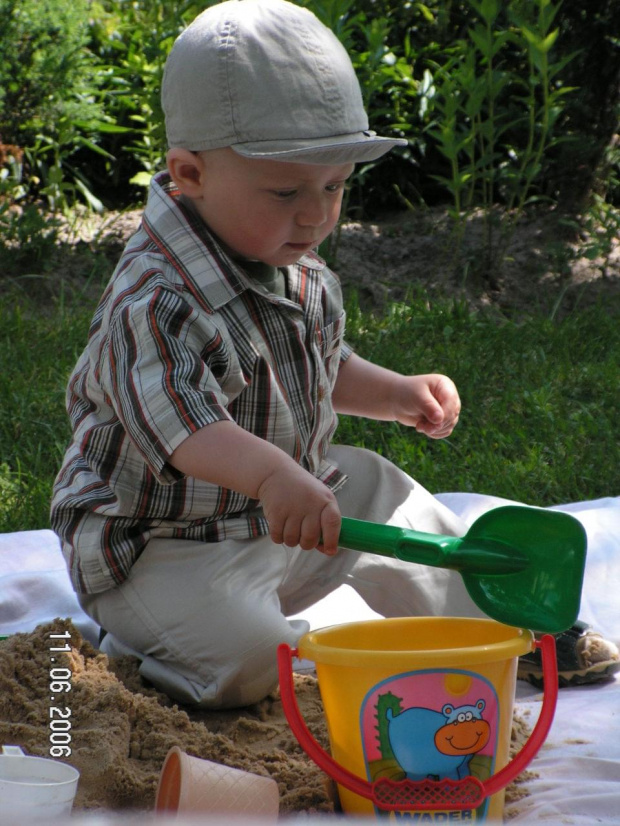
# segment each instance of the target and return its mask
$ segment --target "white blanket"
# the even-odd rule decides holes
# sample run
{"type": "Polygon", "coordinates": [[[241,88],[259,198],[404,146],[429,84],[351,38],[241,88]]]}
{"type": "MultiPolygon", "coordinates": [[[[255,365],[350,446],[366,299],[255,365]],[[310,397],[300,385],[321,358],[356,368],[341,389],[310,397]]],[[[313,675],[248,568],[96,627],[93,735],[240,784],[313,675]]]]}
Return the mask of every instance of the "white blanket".
{"type": "MultiPolygon", "coordinates": [[[[511,822],[555,824],[620,824],[620,680],[615,679],[602,684],[560,690],[556,715],[547,741],[529,768],[537,775],[527,782],[528,795],[511,807],[511,822]]],[[[86,638],[96,645],[99,628],[82,611],[72,589],[57,539],[52,532],[43,530],[0,535],[0,636],[34,629],[37,625],[59,616],[70,617],[86,638]]],[[[557,508],[571,513],[583,523],[588,537],[588,555],[580,617],[616,643],[620,642],[620,497],[570,504],[557,508]]],[[[302,614],[313,628],[376,617],[352,589],[345,586],[302,614]]],[[[476,494],[446,493],[437,497],[470,524],[486,510],[509,502],[494,497],[476,494]]],[[[540,708],[541,694],[526,683],[517,684],[517,710],[533,724],[540,708]]]]}
{"type": "Polygon", "coordinates": [[[0,636],[7,636],[19,632],[30,632],[38,625],[52,621],[55,617],[70,618],[84,637],[94,645],[98,643],[99,627],[82,611],[71,584],[58,539],[51,529],[0,534],[0,636]]]}

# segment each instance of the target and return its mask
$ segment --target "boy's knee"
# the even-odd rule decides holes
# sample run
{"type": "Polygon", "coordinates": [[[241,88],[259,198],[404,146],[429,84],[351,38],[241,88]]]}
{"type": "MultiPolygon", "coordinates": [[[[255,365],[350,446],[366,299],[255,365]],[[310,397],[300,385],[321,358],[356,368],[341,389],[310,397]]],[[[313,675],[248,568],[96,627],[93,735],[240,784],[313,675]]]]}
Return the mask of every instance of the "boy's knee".
{"type": "Polygon", "coordinates": [[[206,694],[204,707],[216,708],[232,708],[248,706],[259,702],[275,690],[278,684],[278,675],[276,657],[276,649],[273,648],[266,652],[261,662],[255,661],[255,665],[251,668],[242,667],[221,680],[220,684],[216,686],[215,696],[211,699],[206,694]]]}
{"type": "Polygon", "coordinates": [[[276,688],[278,681],[276,658],[277,644],[272,644],[246,659],[232,658],[219,668],[208,662],[201,668],[190,668],[185,664],[151,656],[142,656],[139,668],[140,675],[160,691],[175,701],[197,708],[210,709],[220,709],[246,706],[261,701],[276,688]]]}
{"type": "Polygon", "coordinates": [[[275,638],[266,639],[259,644],[255,642],[252,651],[235,652],[216,678],[210,690],[204,694],[203,707],[231,708],[245,706],[261,701],[278,686],[277,648],[284,641],[293,647],[297,645],[299,638],[310,628],[306,621],[287,621],[287,627],[275,638]]]}
{"type": "Polygon", "coordinates": [[[141,663],[140,674],[173,699],[198,708],[211,709],[238,708],[260,702],[278,686],[277,651],[278,645],[283,641],[294,647],[303,633],[308,630],[308,623],[283,620],[287,624],[268,634],[263,626],[261,635],[255,634],[251,640],[238,638],[230,640],[225,650],[213,654],[202,662],[181,663],[146,656],[141,663]]]}

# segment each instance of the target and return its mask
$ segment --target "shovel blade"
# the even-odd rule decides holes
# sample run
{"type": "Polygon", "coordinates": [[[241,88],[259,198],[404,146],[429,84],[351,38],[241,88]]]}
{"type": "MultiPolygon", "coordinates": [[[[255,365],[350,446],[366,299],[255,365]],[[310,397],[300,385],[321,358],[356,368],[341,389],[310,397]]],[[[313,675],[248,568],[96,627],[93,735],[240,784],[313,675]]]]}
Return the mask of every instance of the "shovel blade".
{"type": "Polygon", "coordinates": [[[521,506],[504,506],[488,512],[475,521],[463,540],[469,545],[482,547],[489,542],[499,542],[517,549],[528,561],[522,569],[503,574],[462,571],[464,583],[472,600],[489,616],[508,625],[518,626],[545,633],[558,633],[572,626],[578,617],[585,565],[587,541],[584,528],[578,520],[565,513],[521,506]]]}

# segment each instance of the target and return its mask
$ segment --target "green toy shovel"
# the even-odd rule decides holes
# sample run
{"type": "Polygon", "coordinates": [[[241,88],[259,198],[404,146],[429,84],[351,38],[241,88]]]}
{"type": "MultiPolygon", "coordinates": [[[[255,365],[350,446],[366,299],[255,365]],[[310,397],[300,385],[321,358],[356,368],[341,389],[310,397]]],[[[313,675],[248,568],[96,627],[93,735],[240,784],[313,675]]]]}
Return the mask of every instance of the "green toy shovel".
{"type": "Polygon", "coordinates": [[[443,536],[347,518],[343,518],[339,542],[342,547],[396,558],[409,562],[456,570],[461,574],[469,595],[477,606],[490,617],[502,623],[541,632],[558,633],[573,625],[578,616],[584,572],[587,542],[584,528],[578,520],[566,513],[523,506],[504,506],[489,511],[476,520],[463,537],[443,536]]]}

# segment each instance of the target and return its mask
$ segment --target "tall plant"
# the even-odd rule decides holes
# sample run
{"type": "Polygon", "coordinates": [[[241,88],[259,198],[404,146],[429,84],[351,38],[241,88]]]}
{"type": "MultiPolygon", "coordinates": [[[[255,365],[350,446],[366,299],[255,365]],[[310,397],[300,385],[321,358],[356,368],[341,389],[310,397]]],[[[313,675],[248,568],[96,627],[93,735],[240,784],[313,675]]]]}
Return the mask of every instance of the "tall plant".
{"type": "Polygon", "coordinates": [[[4,196],[18,200],[35,195],[43,197],[52,209],[61,209],[78,194],[94,204],[98,202],[91,192],[87,178],[72,164],[75,153],[83,147],[105,154],[98,141],[105,119],[99,89],[100,74],[97,62],[87,48],[89,11],[89,0],[75,0],[71,4],[61,0],[0,0],[0,144],[19,146],[21,162],[18,175],[13,167],[3,167],[4,196]]]}
{"type": "Polygon", "coordinates": [[[109,136],[108,146],[116,161],[113,167],[100,169],[101,186],[107,188],[114,202],[122,192],[127,203],[127,183],[147,187],[153,173],[163,166],[166,147],[160,99],[160,89],[165,61],[175,39],[187,23],[207,6],[214,5],[215,0],[200,3],[193,0],[182,0],[175,4],[157,2],[153,0],[138,0],[128,3],[123,0],[95,0],[92,5],[91,34],[91,48],[97,55],[106,71],[105,90],[107,112],[119,128],[117,133],[109,136]]]}
{"type": "Polygon", "coordinates": [[[452,211],[458,238],[462,241],[467,217],[473,209],[482,208],[486,229],[481,274],[492,287],[498,276],[509,238],[526,205],[542,195],[534,190],[545,155],[558,141],[553,129],[570,89],[559,84],[558,76],[572,56],[566,55],[552,61],[552,51],[558,37],[558,29],[552,26],[560,5],[550,0],[515,0],[507,6],[499,0],[466,0],[478,18],[464,37],[457,41],[450,59],[443,65],[434,62],[427,71],[426,93],[427,129],[449,164],[449,174],[435,176],[452,195],[452,211]],[[499,202],[504,208],[500,216],[495,207],[499,202]]]}

